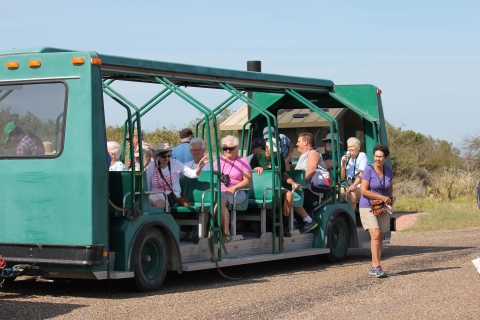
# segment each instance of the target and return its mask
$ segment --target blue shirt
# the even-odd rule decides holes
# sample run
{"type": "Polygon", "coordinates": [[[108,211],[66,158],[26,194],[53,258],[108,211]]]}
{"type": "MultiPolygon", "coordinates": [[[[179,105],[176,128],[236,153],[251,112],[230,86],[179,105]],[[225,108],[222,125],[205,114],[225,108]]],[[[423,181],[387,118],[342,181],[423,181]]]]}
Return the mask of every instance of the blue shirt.
{"type": "Polygon", "coordinates": [[[183,142],[179,145],[173,148],[172,153],[172,158],[177,160],[184,164],[188,162],[193,160],[193,157],[190,152],[189,145],[190,147],[190,142],[188,141],[184,141],[186,142],[183,142]]]}

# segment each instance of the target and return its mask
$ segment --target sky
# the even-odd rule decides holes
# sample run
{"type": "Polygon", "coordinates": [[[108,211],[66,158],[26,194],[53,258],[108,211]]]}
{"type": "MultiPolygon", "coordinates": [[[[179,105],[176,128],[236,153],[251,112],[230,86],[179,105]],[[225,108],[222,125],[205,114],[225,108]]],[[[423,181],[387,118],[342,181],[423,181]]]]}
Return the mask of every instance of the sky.
{"type": "MultiPolygon", "coordinates": [[[[332,80],[336,84],[373,84],[382,90],[382,101],[386,120],[396,126],[448,141],[458,146],[464,136],[479,131],[480,105],[480,1],[446,1],[440,0],[406,1],[324,1],[320,0],[288,1],[280,0],[206,1],[126,1],[2,0],[0,26],[2,33],[0,50],[46,46],[96,52],[115,55],[246,71],[246,60],[262,60],[262,72],[332,80]]],[[[200,114],[172,95],[142,123],[145,130],[153,130],[157,127],[182,127],[200,114]]],[[[117,85],[117,89],[133,102],[140,105],[158,92],[158,86],[143,88],[117,85]]],[[[191,94],[208,106],[216,106],[228,96],[223,92],[207,90],[192,90],[191,94]]],[[[122,123],[117,106],[111,101],[106,101],[108,124],[117,125],[122,123]]]]}

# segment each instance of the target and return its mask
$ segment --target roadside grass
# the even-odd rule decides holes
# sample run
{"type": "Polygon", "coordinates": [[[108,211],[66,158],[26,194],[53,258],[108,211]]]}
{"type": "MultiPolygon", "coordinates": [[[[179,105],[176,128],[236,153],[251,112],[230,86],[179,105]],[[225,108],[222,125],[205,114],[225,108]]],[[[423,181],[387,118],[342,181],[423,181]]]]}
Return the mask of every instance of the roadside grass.
{"type": "Polygon", "coordinates": [[[395,211],[408,213],[419,212],[425,212],[430,214],[423,216],[419,216],[411,227],[405,228],[404,232],[412,231],[416,232],[425,231],[455,230],[470,227],[475,227],[480,226],[480,211],[477,205],[476,199],[472,197],[464,197],[451,200],[443,200],[430,197],[426,198],[412,198],[398,199],[395,204],[395,211]]]}

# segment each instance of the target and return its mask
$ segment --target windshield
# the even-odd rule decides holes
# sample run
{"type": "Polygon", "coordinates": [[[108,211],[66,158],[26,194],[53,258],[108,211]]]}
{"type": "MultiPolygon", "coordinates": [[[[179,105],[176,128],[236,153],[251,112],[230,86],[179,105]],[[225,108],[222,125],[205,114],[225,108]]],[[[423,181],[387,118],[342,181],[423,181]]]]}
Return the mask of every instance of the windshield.
{"type": "Polygon", "coordinates": [[[63,143],[66,106],[66,87],[64,83],[58,82],[54,83],[41,83],[14,85],[0,85],[0,127],[4,131],[0,142],[3,146],[0,150],[0,157],[25,157],[50,158],[58,156],[63,149],[63,143]]]}

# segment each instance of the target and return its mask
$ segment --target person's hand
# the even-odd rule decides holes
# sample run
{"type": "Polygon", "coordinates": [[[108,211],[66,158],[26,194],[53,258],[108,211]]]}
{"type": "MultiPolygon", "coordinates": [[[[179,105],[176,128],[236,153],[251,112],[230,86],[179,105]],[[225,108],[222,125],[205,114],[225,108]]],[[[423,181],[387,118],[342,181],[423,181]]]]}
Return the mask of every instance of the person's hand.
{"type": "Polygon", "coordinates": [[[126,166],[130,168],[131,166],[131,160],[129,160],[131,159],[127,160],[126,166]]]}
{"type": "Polygon", "coordinates": [[[345,165],[346,165],[347,161],[347,156],[346,155],[342,157],[341,160],[342,164],[345,165]]]}
{"type": "Polygon", "coordinates": [[[391,205],[391,201],[390,197],[386,196],[384,196],[382,200],[385,204],[390,205],[391,205]]]}
{"type": "Polygon", "coordinates": [[[300,185],[293,181],[292,184],[292,190],[295,190],[300,188],[300,185]]]}
{"type": "Polygon", "coordinates": [[[353,192],[358,188],[354,185],[351,185],[348,189],[349,192],[353,192]]]}
{"type": "Polygon", "coordinates": [[[258,175],[261,175],[263,172],[265,170],[261,167],[257,167],[253,169],[255,170],[253,171],[256,171],[258,175]]]}
{"type": "Polygon", "coordinates": [[[235,187],[232,187],[228,188],[225,192],[225,193],[230,194],[234,195],[233,194],[235,193],[236,189],[235,187]]]}
{"type": "Polygon", "coordinates": [[[209,155],[205,156],[199,161],[199,165],[202,167],[207,163],[209,162],[209,156],[207,156],[209,155]]]}

